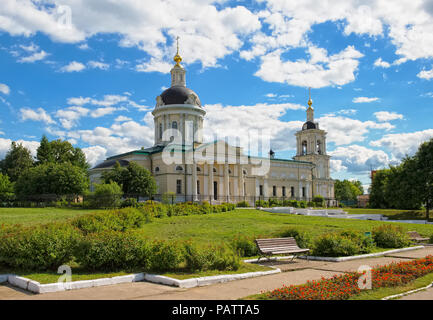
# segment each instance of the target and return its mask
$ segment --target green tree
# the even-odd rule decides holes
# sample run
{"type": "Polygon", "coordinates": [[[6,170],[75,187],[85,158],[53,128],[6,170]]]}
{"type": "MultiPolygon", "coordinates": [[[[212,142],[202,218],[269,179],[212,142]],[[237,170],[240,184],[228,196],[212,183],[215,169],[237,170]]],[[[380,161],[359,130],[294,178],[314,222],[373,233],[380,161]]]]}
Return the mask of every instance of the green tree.
{"type": "Polygon", "coordinates": [[[421,207],[422,199],[419,193],[417,184],[418,184],[417,164],[414,158],[406,157],[399,166],[391,166],[386,185],[384,185],[384,194],[386,202],[390,208],[413,210],[419,209],[421,207]]]}
{"type": "Polygon", "coordinates": [[[34,166],[34,161],[30,151],[21,144],[17,144],[15,141],[11,143],[11,148],[7,153],[4,159],[0,161],[0,171],[4,174],[8,175],[10,180],[13,182],[17,181],[21,174],[30,168],[34,166]]]}
{"type": "Polygon", "coordinates": [[[386,186],[388,182],[388,179],[391,173],[391,169],[384,169],[382,170],[378,170],[375,174],[370,187],[370,194],[369,203],[370,207],[375,208],[389,208],[389,204],[387,200],[386,193],[386,186]]]}
{"type": "Polygon", "coordinates": [[[13,183],[11,183],[8,176],[1,173],[0,174],[0,201],[3,201],[11,198],[12,196],[13,198],[13,183]]]}
{"type": "Polygon", "coordinates": [[[106,184],[112,181],[117,183],[121,186],[124,193],[128,195],[143,196],[151,196],[157,192],[157,186],[154,178],[149,171],[141,166],[134,162],[130,162],[127,167],[121,167],[117,161],[113,169],[102,174],[102,178],[106,184]]]}
{"type": "Polygon", "coordinates": [[[60,139],[49,142],[47,138],[44,135],[41,140],[41,144],[37,150],[37,160],[38,164],[43,164],[51,162],[60,163],[64,163],[68,162],[73,165],[78,166],[86,170],[90,168],[86,160],[85,154],[83,152],[80,148],[74,148],[70,142],[60,140],[60,139]]]}
{"type": "Polygon", "coordinates": [[[53,194],[58,196],[63,195],[79,195],[84,193],[88,188],[89,184],[89,180],[87,176],[87,172],[81,167],[75,166],[67,162],[65,163],[45,163],[29,169],[22,174],[15,185],[15,193],[20,196],[25,196],[47,194],[53,194]]]}
{"type": "Polygon", "coordinates": [[[357,198],[357,196],[363,194],[363,189],[361,183],[362,182],[357,181],[353,182],[348,180],[339,181],[341,180],[336,180],[334,185],[335,195],[336,199],[340,201],[355,201],[357,198]]]}
{"type": "Polygon", "coordinates": [[[416,189],[419,195],[424,203],[426,210],[426,218],[429,219],[429,214],[432,207],[433,201],[433,139],[431,139],[427,142],[424,142],[419,148],[417,152],[414,157],[414,161],[416,162],[416,189]]]}
{"type": "Polygon", "coordinates": [[[44,134],[40,142],[40,145],[37,150],[37,154],[36,158],[38,164],[41,164],[49,162],[54,162],[54,158],[53,158],[51,149],[51,145],[49,141],[45,135],[44,134]]]}

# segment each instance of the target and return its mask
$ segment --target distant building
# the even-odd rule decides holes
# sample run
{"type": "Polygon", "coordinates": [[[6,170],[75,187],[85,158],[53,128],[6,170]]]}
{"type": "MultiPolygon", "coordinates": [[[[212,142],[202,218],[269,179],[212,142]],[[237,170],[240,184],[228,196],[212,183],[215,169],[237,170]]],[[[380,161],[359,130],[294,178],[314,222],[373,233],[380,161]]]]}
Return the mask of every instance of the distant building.
{"type": "Polygon", "coordinates": [[[357,196],[357,206],[363,208],[367,207],[368,206],[369,198],[370,195],[368,194],[363,194],[365,195],[361,195],[357,196]]]}

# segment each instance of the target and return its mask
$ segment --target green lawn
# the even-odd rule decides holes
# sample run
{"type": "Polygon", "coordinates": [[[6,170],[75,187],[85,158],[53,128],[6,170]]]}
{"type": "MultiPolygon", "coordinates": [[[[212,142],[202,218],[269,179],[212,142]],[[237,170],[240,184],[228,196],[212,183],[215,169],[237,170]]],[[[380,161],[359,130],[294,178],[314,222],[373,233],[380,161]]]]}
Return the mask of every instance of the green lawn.
{"type": "Polygon", "coordinates": [[[46,208],[0,208],[0,224],[18,224],[27,225],[42,224],[57,221],[62,221],[81,215],[92,212],[104,211],[103,210],[85,209],[74,209],[60,208],[48,207],[46,208]]]}
{"type": "MultiPolygon", "coordinates": [[[[383,221],[375,221],[319,217],[292,215],[288,214],[272,213],[257,210],[245,209],[238,209],[231,212],[206,215],[201,215],[183,216],[159,219],[154,219],[153,222],[145,225],[136,231],[146,237],[154,239],[187,240],[191,240],[198,243],[211,243],[230,242],[235,237],[239,235],[243,235],[256,238],[261,237],[276,236],[281,232],[289,228],[295,228],[309,233],[314,236],[324,233],[346,229],[354,230],[364,232],[371,231],[373,227],[387,223],[383,221]]],[[[423,235],[430,236],[433,232],[433,225],[395,223],[402,226],[406,230],[415,230],[423,235]]]]}

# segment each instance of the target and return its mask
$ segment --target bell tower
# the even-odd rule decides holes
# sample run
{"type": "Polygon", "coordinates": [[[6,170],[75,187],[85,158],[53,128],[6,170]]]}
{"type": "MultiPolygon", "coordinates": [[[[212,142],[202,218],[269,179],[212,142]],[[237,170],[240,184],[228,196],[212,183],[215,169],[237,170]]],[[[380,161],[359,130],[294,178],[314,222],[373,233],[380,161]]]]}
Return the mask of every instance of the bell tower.
{"type": "Polygon", "coordinates": [[[297,153],[295,157],[295,160],[311,162],[315,164],[315,168],[313,174],[315,178],[322,179],[330,179],[330,157],[327,153],[326,146],[326,135],[327,133],[319,128],[319,123],[314,121],[314,108],[312,107],[313,103],[311,97],[311,89],[310,89],[307,112],[307,120],[302,127],[302,129],[296,133],[297,145],[297,153]]]}

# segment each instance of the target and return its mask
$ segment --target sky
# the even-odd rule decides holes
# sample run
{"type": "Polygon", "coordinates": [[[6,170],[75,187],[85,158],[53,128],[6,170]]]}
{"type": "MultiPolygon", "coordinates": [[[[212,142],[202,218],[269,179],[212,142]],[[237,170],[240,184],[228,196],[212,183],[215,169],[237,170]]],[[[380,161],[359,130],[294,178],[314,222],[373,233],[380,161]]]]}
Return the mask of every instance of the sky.
{"type": "MultiPolygon", "coordinates": [[[[200,0],[148,0],[2,0],[0,8],[0,159],[4,157],[12,141],[20,141],[34,153],[43,134],[50,139],[64,139],[83,149],[90,164],[94,165],[113,155],[153,145],[153,110],[158,95],[170,85],[170,71],[176,51],[176,36],[180,37],[180,51],[187,74],[187,86],[197,93],[207,113],[204,126],[214,133],[231,138],[237,136],[245,137],[251,129],[269,130],[271,145],[278,158],[291,158],[296,154],[295,135],[305,121],[309,86],[311,91],[316,120],[327,133],[327,150],[331,157],[332,177],[336,179],[359,179],[366,187],[370,182],[368,171],[398,164],[405,155],[413,155],[420,143],[433,137],[433,0],[305,0],[301,1],[283,0],[222,1],[200,0]]],[[[205,138],[211,140],[214,136],[205,133],[205,138]]]]}

